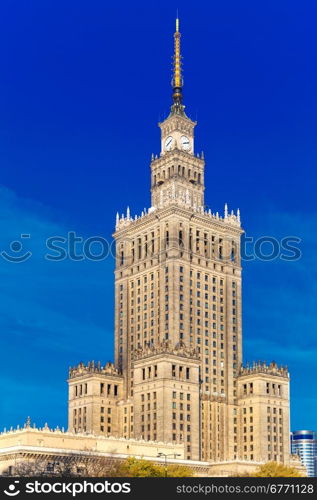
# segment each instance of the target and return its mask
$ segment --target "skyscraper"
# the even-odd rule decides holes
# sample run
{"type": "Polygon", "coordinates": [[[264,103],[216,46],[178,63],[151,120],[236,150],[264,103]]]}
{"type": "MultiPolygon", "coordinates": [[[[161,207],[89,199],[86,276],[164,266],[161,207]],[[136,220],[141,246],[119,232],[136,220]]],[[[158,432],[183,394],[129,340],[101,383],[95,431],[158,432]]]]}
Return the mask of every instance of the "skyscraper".
{"type": "Polygon", "coordinates": [[[304,430],[299,430],[291,433],[291,450],[292,454],[296,454],[300,456],[302,462],[305,466],[307,470],[307,475],[310,477],[317,477],[317,436],[314,431],[304,430]]]}
{"type": "Polygon", "coordinates": [[[133,218],[128,207],[126,215],[117,216],[114,236],[116,243],[115,294],[115,364],[103,366],[92,363],[71,369],[69,380],[69,429],[168,442],[183,442],[187,458],[216,461],[231,460],[277,460],[287,463],[289,456],[289,377],[287,369],[271,364],[259,363],[242,367],[242,320],[240,241],[242,231],[239,210],[233,212],[225,205],[224,214],[214,213],[205,204],[204,154],[195,152],[194,137],[195,122],[186,115],[183,99],[183,84],[180,45],[181,36],[177,18],[174,39],[174,65],[172,102],[169,116],[159,125],[161,132],[161,149],[159,154],[151,157],[151,207],[133,218]]]}

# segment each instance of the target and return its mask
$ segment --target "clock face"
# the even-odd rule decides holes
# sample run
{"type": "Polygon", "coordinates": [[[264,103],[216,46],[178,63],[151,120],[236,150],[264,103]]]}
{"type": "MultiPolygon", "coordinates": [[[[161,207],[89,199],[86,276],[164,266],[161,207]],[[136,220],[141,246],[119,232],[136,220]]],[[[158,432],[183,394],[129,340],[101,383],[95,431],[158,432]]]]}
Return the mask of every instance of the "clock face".
{"type": "Polygon", "coordinates": [[[181,146],[183,150],[189,150],[190,148],[190,141],[188,137],[186,136],[182,136],[180,142],[181,140],[181,146]]]}
{"type": "Polygon", "coordinates": [[[170,151],[172,148],[174,141],[173,137],[172,136],[168,136],[165,141],[164,146],[166,151],[170,151]]]}

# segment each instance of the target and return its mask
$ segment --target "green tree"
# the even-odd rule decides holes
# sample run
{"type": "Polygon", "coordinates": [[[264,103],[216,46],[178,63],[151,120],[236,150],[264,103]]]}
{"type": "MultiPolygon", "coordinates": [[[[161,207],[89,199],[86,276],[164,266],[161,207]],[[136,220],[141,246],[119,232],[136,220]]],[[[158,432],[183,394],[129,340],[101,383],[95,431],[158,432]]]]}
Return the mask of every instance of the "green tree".
{"type": "Polygon", "coordinates": [[[303,477],[294,467],[290,467],[283,464],[276,462],[272,461],[264,464],[259,467],[256,471],[252,473],[248,473],[240,475],[240,477],[303,477]]]}
{"type": "Polygon", "coordinates": [[[128,477],[161,477],[161,472],[160,467],[153,463],[147,460],[137,459],[133,457],[130,457],[120,464],[116,473],[117,476],[128,477]]]}
{"type": "Polygon", "coordinates": [[[190,468],[186,466],[176,465],[168,465],[167,468],[167,477],[191,477],[193,476],[193,472],[190,468]]]}
{"type": "Polygon", "coordinates": [[[192,471],[188,467],[177,465],[167,465],[166,469],[165,471],[165,466],[156,464],[150,461],[142,459],[137,459],[133,457],[129,457],[129,458],[119,464],[110,471],[110,476],[121,477],[190,477],[193,475],[192,471]]]}

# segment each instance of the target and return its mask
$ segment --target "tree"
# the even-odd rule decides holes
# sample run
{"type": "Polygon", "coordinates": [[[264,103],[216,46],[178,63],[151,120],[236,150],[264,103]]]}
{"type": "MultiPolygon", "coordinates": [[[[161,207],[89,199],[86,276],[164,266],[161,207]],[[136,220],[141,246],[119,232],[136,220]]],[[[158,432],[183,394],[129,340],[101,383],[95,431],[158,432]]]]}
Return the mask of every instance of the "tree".
{"type": "MultiPolygon", "coordinates": [[[[19,462],[14,466],[14,470],[13,472],[15,476],[24,477],[30,477],[35,476],[42,477],[48,475],[47,470],[47,463],[40,459],[36,459],[28,461],[29,460],[19,462]]],[[[4,472],[4,475],[11,475],[10,469],[4,472]]]]}
{"type": "Polygon", "coordinates": [[[240,475],[239,477],[304,477],[293,467],[287,466],[283,464],[276,462],[271,461],[264,464],[259,467],[256,471],[252,473],[248,473],[240,475]]]}
{"type": "Polygon", "coordinates": [[[138,459],[131,457],[121,463],[115,473],[117,477],[161,477],[162,475],[161,469],[158,465],[146,460],[138,459]]]}
{"type": "MultiPolygon", "coordinates": [[[[146,460],[130,457],[123,461],[110,457],[97,457],[92,454],[82,456],[72,454],[61,457],[53,457],[48,460],[40,456],[34,459],[18,462],[15,466],[13,472],[14,476],[23,477],[105,477],[190,477],[194,474],[188,467],[177,465],[169,465],[165,466],[146,460]]],[[[8,470],[3,475],[11,475],[13,474],[8,470]]]]}
{"type": "Polygon", "coordinates": [[[110,470],[109,475],[113,477],[183,477],[192,477],[193,473],[188,467],[177,465],[167,465],[166,470],[164,466],[157,464],[147,460],[141,459],[137,459],[133,457],[129,457],[129,458],[117,465],[117,467],[114,466],[112,470],[110,470]]]}
{"type": "Polygon", "coordinates": [[[4,475],[11,475],[13,471],[13,476],[24,477],[79,477],[82,473],[82,464],[77,456],[70,455],[68,456],[54,459],[53,457],[49,460],[40,456],[34,459],[24,460],[26,461],[17,462],[12,471],[8,470],[4,472],[4,475]]]}
{"type": "Polygon", "coordinates": [[[191,477],[193,476],[193,472],[190,468],[186,466],[176,465],[168,465],[167,468],[167,477],[191,477]]]}

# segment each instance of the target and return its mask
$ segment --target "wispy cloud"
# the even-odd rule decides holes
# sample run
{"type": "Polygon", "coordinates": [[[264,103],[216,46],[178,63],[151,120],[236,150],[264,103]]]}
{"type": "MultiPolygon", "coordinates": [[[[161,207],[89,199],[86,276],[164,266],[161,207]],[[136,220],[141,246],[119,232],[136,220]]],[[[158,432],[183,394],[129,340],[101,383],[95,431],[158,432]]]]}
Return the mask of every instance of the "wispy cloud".
{"type": "Polygon", "coordinates": [[[6,394],[17,394],[16,388],[20,385],[19,398],[12,397],[7,400],[8,404],[0,406],[0,425],[16,424],[27,415],[35,412],[37,419],[45,418],[45,414],[51,414],[61,425],[66,423],[66,404],[65,381],[69,364],[92,358],[105,360],[112,359],[113,341],[112,272],[113,262],[111,258],[101,262],[82,261],[78,262],[67,260],[59,262],[50,262],[44,258],[46,251],[45,240],[52,235],[65,235],[71,228],[67,228],[61,217],[56,217],[49,208],[32,201],[19,198],[12,191],[0,187],[0,250],[10,252],[10,242],[20,240],[24,246],[21,253],[27,250],[32,252],[32,257],[23,263],[17,264],[0,257],[0,327],[2,348],[0,354],[1,371],[0,382],[6,389],[6,394]],[[29,234],[30,238],[21,241],[20,234],[29,234]],[[43,380],[50,389],[44,391],[43,380]],[[59,411],[53,408],[57,405],[59,411]]]}

